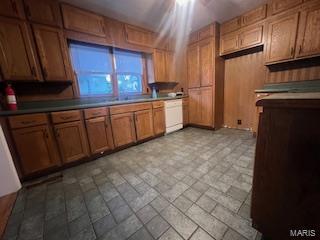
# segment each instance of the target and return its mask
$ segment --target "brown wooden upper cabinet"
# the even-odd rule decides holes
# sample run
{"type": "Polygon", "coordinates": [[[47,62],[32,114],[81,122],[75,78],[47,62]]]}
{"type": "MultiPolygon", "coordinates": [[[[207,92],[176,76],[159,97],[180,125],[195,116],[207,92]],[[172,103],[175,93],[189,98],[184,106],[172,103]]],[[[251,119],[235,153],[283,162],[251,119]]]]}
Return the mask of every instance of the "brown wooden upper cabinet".
{"type": "Polygon", "coordinates": [[[191,88],[200,87],[200,77],[199,65],[200,59],[199,48],[198,44],[194,44],[194,45],[188,47],[187,60],[187,69],[188,87],[191,88]]]}
{"type": "Polygon", "coordinates": [[[239,36],[240,44],[239,46],[241,50],[242,49],[252,47],[259,45],[263,43],[263,28],[265,28],[261,25],[245,31],[241,32],[239,36]]]}
{"type": "Polygon", "coordinates": [[[294,14],[276,19],[268,23],[268,36],[266,54],[266,64],[274,63],[279,61],[292,60],[295,56],[295,51],[297,32],[298,28],[299,12],[294,14]]]}
{"type": "Polygon", "coordinates": [[[177,77],[175,69],[176,64],[175,60],[175,56],[174,52],[168,51],[165,52],[166,58],[166,71],[167,81],[170,82],[178,82],[177,77]]]}
{"type": "Polygon", "coordinates": [[[130,113],[126,113],[111,115],[111,122],[114,141],[115,147],[118,147],[130,144],[136,142],[136,137],[135,130],[133,113],[132,112],[130,113]]]}
{"type": "Polygon", "coordinates": [[[301,12],[300,19],[298,36],[297,41],[297,45],[296,56],[297,58],[311,56],[316,56],[320,55],[320,5],[316,5],[318,6],[313,6],[308,8],[301,12]]]}
{"type": "Polygon", "coordinates": [[[199,63],[200,82],[201,86],[211,86],[213,82],[214,75],[213,70],[213,65],[214,51],[213,42],[211,38],[209,38],[199,42],[199,55],[200,65],[199,63]]]}
{"type": "Polygon", "coordinates": [[[44,79],[47,81],[70,81],[71,79],[70,72],[71,70],[68,53],[67,52],[67,45],[62,30],[55,28],[47,26],[41,25],[33,25],[34,34],[39,55],[43,73],[44,79]]]}
{"type": "Polygon", "coordinates": [[[125,26],[126,40],[128,43],[133,44],[140,45],[144,46],[151,47],[153,46],[155,41],[154,37],[154,33],[138,27],[127,24],[125,26]]]}
{"type": "Polygon", "coordinates": [[[134,115],[135,119],[136,133],[137,139],[138,141],[146,139],[151,137],[154,136],[153,116],[152,109],[147,109],[149,110],[144,110],[135,112],[134,115]]]}
{"type": "Polygon", "coordinates": [[[165,82],[169,80],[167,80],[166,67],[166,52],[162,50],[158,49],[154,49],[153,54],[153,58],[154,76],[155,82],[165,82]]]}
{"type": "Polygon", "coordinates": [[[303,2],[303,0],[271,0],[269,4],[269,13],[270,11],[271,15],[274,15],[289,9],[294,7],[297,6],[303,2]]]}
{"type": "Polygon", "coordinates": [[[157,108],[153,108],[153,118],[154,134],[157,135],[163,134],[165,131],[165,114],[164,107],[159,107],[157,108]]]}
{"type": "Polygon", "coordinates": [[[40,171],[61,165],[58,152],[57,147],[54,141],[53,133],[49,127],[47,117],[45,114],[33,114],[31,115],[23,115],[9,118],[11,128],[13,128],[12,133],[14,141],[17,151],[19,155],[20,164],[24,175],[29,175],[40,171]],[[35,145],[36,147],[36,152],[35,149],[35,145]]]}
{"type": "Polygon", "coordinates": [[[24,13],[22,0],[1,0],[0,9],[0,15],[6,16],[10,17],[23,18],[25,17],[24,13]]]}
{"type": "Polygon", "coordinates": [[[65,29],[76,31],[101,37],[105,37],[106,36],[105,29],[105,22],[103,17],[87,11],[72,6],[67,4],[63,4],[61,5],[62,9],[63,21],[65,29]]]}
{"type": "Polygon", "coordinates": [[[62,24],[60,8],[58,1],[54,0],[24,0],[25,8],[26,15],[28,19],[29,20],[36,23],[40,23],[55,26],[62,26],[62,24]]]}
{"type": "Polygon", "coordinates": [[[0,56],[1,70],[4,80],[19,80],[23,81],[38,80],[41,78],[37,60],[33,44],[32,43],[31,33],[29,28],[25,22],[18,20],[4,17],[0,17],[0,41],[1,51],[0,56]]]}
{"type": "Polygon", "coordinates": [[[109,116],[105,115],[107,114],[106,108],[97,108],[93,109],[89,109],[85,110],[85,114],[86,118],[89,117],[86,121],[87,133],[91,151],[92,154],[99,154],[109,150],[112,150],[114,147],[112,134],[112,130],[109,116]]]}
{"type": "Polygon", "coordinates": [[[223,35],[230,32],[235,31],[239,29],[240,29],[241,25],[241,17],[237,17],[233,19],[222,24],[221,23],[221,27],[220,29],[221,35],[223,35]]]}
{"type": "Polygon", "coordinates": [[[267,14],[267,5],[262,5],[262,6],[252,10],[248,12],[241,16],[241,27],[247,26],[257,22],[266,18],[267,14]]]}
{"type": "Polygon", "coordinates": [[[239,50],[239,34],[237,33],[228,33],[230,34],[226,34],[220,37],[220,55],[223,55],[234,52],[238,50],[239,50]]]}

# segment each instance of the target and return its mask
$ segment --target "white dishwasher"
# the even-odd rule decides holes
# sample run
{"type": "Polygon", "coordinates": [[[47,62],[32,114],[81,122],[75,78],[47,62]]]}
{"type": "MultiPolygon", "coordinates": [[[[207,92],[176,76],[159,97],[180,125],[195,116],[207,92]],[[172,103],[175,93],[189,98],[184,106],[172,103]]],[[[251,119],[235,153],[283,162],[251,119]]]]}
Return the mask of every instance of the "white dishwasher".
{"type": "Polygon", "coordinates": [[[176,100],[171,100],[165,101],[165,114],[166,130],[166,134],[176,131],[183,128],[183,116],[182,103],[182,99],[178,99],[176,100]]]}

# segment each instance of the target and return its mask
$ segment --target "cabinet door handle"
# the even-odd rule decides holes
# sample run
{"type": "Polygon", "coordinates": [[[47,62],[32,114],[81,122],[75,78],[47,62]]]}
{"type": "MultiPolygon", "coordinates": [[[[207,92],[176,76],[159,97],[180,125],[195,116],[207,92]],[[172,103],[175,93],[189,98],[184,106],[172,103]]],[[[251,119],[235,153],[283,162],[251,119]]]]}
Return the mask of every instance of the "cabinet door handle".
{"type": "Polygon", "coordinates": [[[137,123],[138,121],[138,119],[136,114],[135,119],[137,123]]]}
{"type": "Polygon", "coordinates": [[[299,48],[299,55],[302,51],[302,45],[300,45],[299,48]]]}
{"type": "Polygon", "coordinates": [[[291,56],[295,55],[294,54],[294,48],[292,46],[291,51],[291,56]]]}
{"type": "Polygon", "coordinates": [[[60,131],[56,130],[56,135],[59,139],[60,135],[59,132],[60,131]]]}
{"type": "Polygon", "coordinates": [[[47,78],[48,75],[47,70],[44,66],[43,68],[43,72],[44,78],[47,78]]]}
{"type": "Polygon", "coordinates": [[[109,127],[107,119],[105,121],[105,127],[108,128],[109,127]]]}
{"type": "Polygon", "coordinates": [[[31,68],[31,72],[32,76],[34,76],[35,78],[36,74],[36,71],[34,66],[32,67],[31,68]]]}
{"type": "Polygon", "coordinates": [[[47,130],[44,130],[44,137],[48,139],[49,137],[47,130]]]}

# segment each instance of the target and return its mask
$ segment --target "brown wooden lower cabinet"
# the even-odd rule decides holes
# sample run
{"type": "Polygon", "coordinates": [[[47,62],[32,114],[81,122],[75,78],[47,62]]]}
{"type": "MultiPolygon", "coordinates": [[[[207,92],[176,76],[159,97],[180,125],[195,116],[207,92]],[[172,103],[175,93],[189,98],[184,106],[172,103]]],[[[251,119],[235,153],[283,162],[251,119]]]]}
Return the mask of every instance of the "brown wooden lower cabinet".
{"type": "Polygon", "coordinates": [[[42,126],[29,127],[20,129],[16,129],[12,131],[13,136],[16,148],[19,156],[22,169],[24,175],[28,175],[44,170],[61,165],[57,149],[52,132],[47,125],[40,125],[42,126]]]}
{"type": "Polygon", "coordinates": [[[155,135],[159,135],[164,133],[165,131],[165,112],[163,107],[159,108],[157,108],[153,109],[153,117],[154,133],[155,135]]]}
{"type": "Polygon", "coordinates": [[[320,129],[319,125],[320,119],[320,93],[297,93],[295,94],[274,94],[259,101],[257,105],[263,107],[263,111],[260,115],[259,129],[256,148],[252,197],[251,214],[253,226],[269,239],[283,240],[292,239],[295,237],[290,235],[291,231],[297,233],[298,231],[307,230],[310,235],[312,229],[317,236],[307,236],[297,235],[296,238],[301,239],[316,239],[319,231],[320,215],[320,160],[320,129]]]}
{"type": "Polygon", "coordinates": [[[86,120],[87,133],[91,151],[92,154],[97,154],[105,152],[105,151],[112,150],[114,147],[112,136],[112,132],[111,125],[109,117],[97,117],[99,118],[94,118],[86,120]]]}
{"type": "Polygon", "coordinates": [[[66,163],[70,163],[81,159],[89,156],[87,137],[85,131],[84,124],[80,121],[71,122],[58,124],[54,125],[56,136],[63,162],[66,163]]]}
{"type": "Polygon", "coordinates": [[[146,139],[151,137],[154,136],[154,132],[153,119],[152,109],[150,109],[146,110],[138,111],[134,113],[135,119],[136,134],[137,138],[138,141],[146,139]]]}
{"type": "Polygon", "coordinates": [[[185,126],[189,124],[189,101],[187,99],[183,99],[183,126],[185,126]]]}
{"type": "Polygon", "coordinates": [[[136,140],[135,128],[134,124],[133,113],[122,113],[124,114],[119,114],[111,115],[111,122],[114,141],[115,147],[118,147],[130,144],[135,142],[136,140]]]}
{"type": "Polygon", "coordinates": [[[208,127],[213,127],[213,96],[212,87],[203,87],[201,88],[189,89],[189,120],[190,124],[193,124],[208,127]]]}

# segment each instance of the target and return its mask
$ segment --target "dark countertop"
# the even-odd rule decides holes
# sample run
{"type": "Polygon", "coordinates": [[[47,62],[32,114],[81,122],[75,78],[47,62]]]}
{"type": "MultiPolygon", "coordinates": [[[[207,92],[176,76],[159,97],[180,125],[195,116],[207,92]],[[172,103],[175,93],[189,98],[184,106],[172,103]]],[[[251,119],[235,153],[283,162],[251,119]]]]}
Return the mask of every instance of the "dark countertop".
{"type": "Polygon", "coordinates": [[[271,84],[267,84],[261,89],[259,89],[255,90],[255,93],[294,93],[313,92],[320,92],[320,80],[311,80],[309,81],[292,82],[284,83],[271,84]]]}
{"type": "Polygon", "coordinates": [[[91,108],[111,106],[118,105],[135,103],[148,102],[163,100],[170,100],[181,99],[188,96],[186,95],[182,96],[172,97],[165,96],[161,96],[155,99],[154,99],[149,96],[140,96],[139,98],[125,99],[115,100],[104,98],[85,98],[64,100],[48,101],[25,102],[18,104],[18,110],[14,111],[0,111],[0,116],[8,116],[26,114],[37,113],[50,112],[70,110],[91,108]]]}

